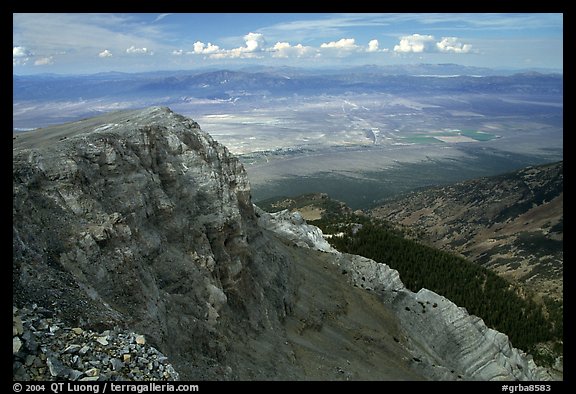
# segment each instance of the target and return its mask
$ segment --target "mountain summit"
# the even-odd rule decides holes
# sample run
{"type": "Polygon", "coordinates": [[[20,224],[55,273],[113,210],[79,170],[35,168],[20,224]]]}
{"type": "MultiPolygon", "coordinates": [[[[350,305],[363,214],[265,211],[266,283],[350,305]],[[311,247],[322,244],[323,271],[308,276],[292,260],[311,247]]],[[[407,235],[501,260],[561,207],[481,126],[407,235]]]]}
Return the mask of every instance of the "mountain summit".
{"type": "MultiPolygon", "coordinates": [[[[508,380],[538,380],[551,378],[544,369],[537,367],[529,356],[513,347],[506,336],[486,327],[482,321],[442,296],[422,288],[417,294],[406,289],[395,270],[362,257],[338,253],[326,244],[319,229],[308,225],[298,214],[266,214],[252,206],[248,179],[240,162],[192,121],[165,108],[157,107],[120,112],[16,135],[13,142],[13,310],[42,311],[75,328],[73,332],[108,332],[94,338],[101,348],[108,346],[108,338],[134,338],[135,346],[152,345],[167,357],[181,379],[234,380],[274,379],[291,380],[313,379],[332,380],[508,380]],[[123,330],[143,335],[122,334],[123,330]]],[[[23,366],[27,352],[44,352],[33,345],[14,316],[14,365],[23,366]]],[[[119,359],[106,376],[94,369],[74,371],[76,377],[114,379],[121,376],[123,365],[119,359]]],[[[50,374],[57,379],[64,356],[48,354],[50,374]]],[[[60,353],[75,352],[70,344],[60,353]]],[[[131,359],[129,346],[122,360],[131,359]]]]}

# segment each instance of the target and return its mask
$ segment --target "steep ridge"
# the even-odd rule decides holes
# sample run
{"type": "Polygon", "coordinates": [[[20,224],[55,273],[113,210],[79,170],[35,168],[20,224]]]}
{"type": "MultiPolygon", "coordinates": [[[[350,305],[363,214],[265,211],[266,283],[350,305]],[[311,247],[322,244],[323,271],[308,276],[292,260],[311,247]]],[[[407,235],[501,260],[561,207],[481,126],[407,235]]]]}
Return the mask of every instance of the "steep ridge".
{"type": "Polygon", "coordinates": [[[287,239],[297,239],[299,244],[310,248],[327,252],[332,256],[327,260],[337,266],[353,287],[361,288],[375,295],[393,311],[403,336],[403,343],[412,355],[412,366],[429,379],[452,380],[546,380],[553,378],[547,370],[539,367],[522,351],[513,347],[506,335],[487,327],[481,319],[468,313],[465,308],[459,307],[449,300],[427,289],[422,289],[416,293],[406,289],[399,276],[398,272],[385,265],[360,256],[343,254],[330,247],[325,240],[319,240],[321,230],[302,221],[298,212],[286,210],[271,214],[259,211],[259,223],[282,235],[287,239]]]}
{"type": "MultiPolygon", "coordinates": [[[[166,357],[182,379],[234,380],[239,379],[376,379],[395,380],[444,379],[542,379],[547,377],[529,358],[512,347],[503,334],[496,333],[443,298],[425,291],[414,294],[405,289],[395,270],[361,257],[335,253],[323,239],[320,230],[306,224],[300,216],[269,216],[253,207],[247,177],[241,164],[191,120],[155,106],[148,109],[115,113],[18,135],[13,142],[13,303],[19,310],[35,303],[68,326],[91,332],[137,332],[166,357]],[[424,314],[416,308],[419,304],[436,303],[424,314]]],[[[26,342],[13,351],[17,360],[20,349],[31,345],[26,342]]]]}

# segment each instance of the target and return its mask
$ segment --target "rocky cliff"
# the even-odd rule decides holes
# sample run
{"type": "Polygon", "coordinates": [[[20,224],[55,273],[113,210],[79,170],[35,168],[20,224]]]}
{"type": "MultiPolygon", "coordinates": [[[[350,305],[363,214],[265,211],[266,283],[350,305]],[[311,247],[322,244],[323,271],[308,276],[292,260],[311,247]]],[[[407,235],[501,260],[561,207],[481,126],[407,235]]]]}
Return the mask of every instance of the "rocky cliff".
{"type": "MultiPolygon", "coordinates": [[[[14,316],[14,366],[26,364],[36,340],[48,341],[30,360],[77,368],[78,359],[66,351],[69,345],[94,347],[102,356],[100,375],[93,371],[61,369],[77,377],[106,379],[143,377],[136,370],[149,364],[136,365],[132,371],[103,357],[122,359],[133,343],[135,331],[156,354],[165,357],[181,379],[356,379],[401,380],[442,379],[535,379],[545,377],[524,354],[512,348],[506,337],[486,328],[482,322],[436,294],[424,291],[414,294],[405,289],[396,271],[367,259],[336,253],[322,238],[321,232],[297,215],[268,215],[253,208],[247,176],[239,162],[192,121],[165,108],[155,108],[121,112],[16,135],[13,142],[13,300],[16,311],[46,310],[55,328],[65,334],[50,342],[51,334],[44,335],[36,315],[14,316]]],[[[44,370],[44,377],[58,378],[60,372],[44,370]]],[[[91,361],[81,360],[83,368],[91,361]]]]}
{"type": "MultiPolygon", "coordinates": [[[[285,258],[275,251],[266,235],[259,231],[251,202],[248,182],[241,164],[193,122],[162,107],[142,110],[117,113],[18,135],[14,138],[13,161],[13,291],[15,305],[24,306],[31,302],[58,312],[71,324],[100,331],[120,326],[142,333],[177,365],[183,378],[225,379],[243,376],[243,372],[229,366],[240,365],[248,371],[255,360],[228,360],[229,349],[242,337],[242,343],[264,331],[281,331],[280,323],[292,303],[289,284],[290,268],[285,258]]],[[[261,372],[261,377],[275,376],[274,356],[270,355],[269,370],[261,372]]],[[[272,337],[268,340],[272,346],[281,339],[272,337]]]]}

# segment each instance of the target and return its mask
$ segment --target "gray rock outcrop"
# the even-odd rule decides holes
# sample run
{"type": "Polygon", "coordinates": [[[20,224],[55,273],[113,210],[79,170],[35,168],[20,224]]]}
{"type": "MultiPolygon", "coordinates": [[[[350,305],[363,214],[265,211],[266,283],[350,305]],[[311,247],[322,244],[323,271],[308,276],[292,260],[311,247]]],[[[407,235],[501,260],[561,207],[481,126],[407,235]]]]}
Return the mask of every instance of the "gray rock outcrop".
{"type": "MultiPolygon", "coordinates": [[[[242,165],[194,122],[165,108],[153,108],[115,113],[18,135],[13,143],[13,293],[15,305],[22,307],[33,301],[42,307],[59,310],[66,324],[102,331],[122,327],[144,334],[151,344],[170,357],[183,379],[228,379],[242,377],[241,368],[249,369],[256,362],[247,355],[230,360],[228,350],[242,339],[242,344],[265,330],[281,330],[280,323],[291,303],[289,285],[290,268],[285,258],[276,252],[273,244],[258,228],[251,201],[248,181],[242,165]]],[[[273,362],[269,366],[260,376],[275,376],[273,362]]]]}
{"type": "Polygon", "coordinates": [[[310,248],[327,252],[337,252],[324,238],[321,230],[317,226],[308,225],[301,215],[298,211],[292,212],[288,210],[284,210],[274,213],[268,213],[255,206],[254,207],[258,217],[258,222],[259,226],[279,234],[284,239],[288,240],[301,247],[310,248]]]}
{"type": "Polygon", "coordinates": [[[465,308],[459,307],[448,299],[424,288],[415,293],[405,288],[399,279],[398,272],[385,265],[358,256],[342,255],[336,259],[339,266],[349,271],[351,283],[363,288],[377,292],[383,300],[391,305],[404,331],[408,337],[411,350],[422,372],[433,379],[512,380],[548,380],[553,379],[546,369],[536,366],[531,356],[513,347],[506,335],[487,327],[479,317],[468,314],[465,308]]]}

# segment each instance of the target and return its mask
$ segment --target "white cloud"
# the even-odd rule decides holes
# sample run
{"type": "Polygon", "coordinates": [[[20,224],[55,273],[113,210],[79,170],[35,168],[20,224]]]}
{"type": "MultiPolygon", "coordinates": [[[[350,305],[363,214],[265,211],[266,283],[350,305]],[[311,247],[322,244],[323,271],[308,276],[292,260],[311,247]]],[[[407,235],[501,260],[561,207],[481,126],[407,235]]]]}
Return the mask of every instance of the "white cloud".
{"type": "Polygon", "coordinates": [[[251,32],[244,36],[244,38],[246,45],[246,52],[254,52],[262,50],[266,42],[265,41],[263,34],[251,32]]]}
{"type": "Polygon", "coordinates": [[[322,43],[320,47],[323,48],[328,48],[347,49],[355,49],[358,47],[355,43],[355,39],[351,38],[343,38],[338,41],[334,41],[327,43],[322,43]]]}
{"type": "Polygon", "coordinates": [[[219,52],[220,50],[219,46],[211,44],[211,43],[206,44],[202,42],[198,41],[193,44],[193,53],[198,54],[211,54],[219,52]]]}
{"type": "Polygon", "coordinates": [[[52,56],[47,56],[49,57],[44,57],[37,59],[34,63],[35,66],[49,65],[54,64],[54,61],[52,56]]]}
{"type": "Polygon", "coordinates": [[[18,47],[13,47],[13,57],[18,58],[31,56],[31,52],[26,48],[22,46],[16,46],[18,47]]]}
{"type": "Polygon", "coordinates": [[[251,32],[243,37],[245,42],[245,46],[232,49],[228,50],[221,50],[216,46],[212,46],[218,49],[210,53],[210,58],[255,58],[260,57],[258,54],[266,49],[264,47],[266,43],[263,34],[259,33],[253,33],[251,32]]]}
{"type": "Polygon", "coordinates": [[[401,37],[399,44],[394,46],[394,52],[407,53],[412,52],[417,53],[421,53],[428,50],[432,47],[434,41],[434,37],[430,35],[413,34],[413,35],[401,37]]]}
{"type": "Polygon", "coordinates": [[[172,51],[172,55],[179,56],[183,55],[184,53],[185,52],[181,49],[177,49],[179,50],[174,50],[172,51]]]}
{"type": "Polygon", "coordinates": [[[196,42],[195,42],[193,46],[194,48],[194,53],[201,54],[205,46],[206,45],[202,42],[198,41],[196,42]]]}
{"type": "Polygon", "coordinates": [[[20,65],[26,65],[29,60],[30,56],[34,55],[28,50],[28,49],[23,46],[15,46],[17,47],[13,47],[13,66],[20,65]]]}
{"type": "Polygon", "coordinates": [[[377,52],[379,48],[379,44],[378,40],[374,39],[369,42],[367,52],[377,52]]]}
{"type": "Polygon", "coordinates": [[[436,43],[436,47],[440,52],[453,53],[467,53],[471,51],[472,47],[470,44],[464,44],[459,41],[457,37],[442,37],[441,41],[436,43]]]}
{"type": "Polygon", "coordinates": [[[300,57],[311,56],[316,55],[318,51],[312,47],[306,46],[301,45],[303,44],[298,44],[294,46],[287,42],[277,42],[269,51],[273,53],[272,56],[277,58],[300,57]]]}
{"type": "Polygon", "coordinates": [[[137,48],[134,46],[130,46],[130,47],[126,49],[126,53],[131,54],[149,54],[147,53],[153,54],[145,47],[141,48],[137,48]]]}
{"type": "Polygon", "coordinates": [[[453,53],[467,53],[472,50],[472,46],[469,44],[464,44],[456,37],[442,37],[441,41],[436,42],[435,36],[427,35],[414,34],[409,36],[404,36],[400,38],[400,43],[394,46],[394,51],[401,53],[411,53],[409,52],[417,53],[430,52],[453,53]]]}
{"type": "Polygon", "coordinates": [[[340,57],[350,55],[348,54],[359,52],[388,52],[387,48],[380,49],[378,40],[374,39],[368,42],[368,47],[357,45],[354,38],[342,38],[341,40],[323,43],[318,47],[303,46],[301,43],[293,46],[287,42],[278,42],[271,48],[267,49],[268,52],[273,52],[273,57],[282,58],[312,56],[321,56],[321,50],[329,50],[333,51],[332,54],[340,57]]]}
{"type": "Polygon", "coordinates": [[[354,38],[343,38],[337,41],[322,43],[319,47],[305,46],[301,44],[293,45],[285,41],[279,41],[270,47],[266,47],[266,41],[263,34],[250,32],[243,37],[246,45],[228,50],[213,46],[214,50],[210,53],[211,44],[206,45],[199,41],[194,44],[194,53],[199,54],[204,54],[208,53],[212,59],[235,58],[260,58],[266,54],[270,54],[275,58],[286,58],[321,57],[323,50],[328,51],[333,55],[340,57],[349,55],[356,52],[387,52],[389,49],[380,49],[378,40],[371,40],[367,47],[363,46],[357,45],[354,38]]]}
{"type": "Polygon", "coordinates": [[[272,49],[278,51],[287,49],[292,47],[291,46],[290,43],[286,42],[277,42],[272,49]]]}
{"type": "Polygon", "coordinates": [[[105,50],[99,53],[98,56],[102,58],[111,57],[112,57],[112,53],[107,49],[105,49],[105,50]]]}

